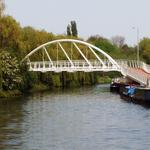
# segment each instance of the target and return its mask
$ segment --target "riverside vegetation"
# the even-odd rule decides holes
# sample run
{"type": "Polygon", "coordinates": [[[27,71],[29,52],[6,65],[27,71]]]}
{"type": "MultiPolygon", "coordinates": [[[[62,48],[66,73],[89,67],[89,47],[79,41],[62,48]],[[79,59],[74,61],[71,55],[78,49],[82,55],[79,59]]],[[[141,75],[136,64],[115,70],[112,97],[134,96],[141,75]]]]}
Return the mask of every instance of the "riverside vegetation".
{"type": "MultiPolygon", "coordinates": [[[[70,73],[65,72],[59,73],[49,72],[45,73],[35,72],[29,72],[26,64],[20,64],[21,60],[32,50],[38,46],[49,41],[56,40],[54,39],[68,38],[81,39],[77,35],[77,30],[75,27],[75,35],[71,35],[69,31],[70,31],[69,26],[67,26],[67,35],[57,35],[48,32],[44,30],[38,30],[30,26],[26,27],[21,27],[20,25],[12,16],[4,15],[4,10],[5,6],[2,0],[0,0],[0,97],[7,97],[21,94],[30,91],[35,91],[49,88],[58,87],[77,87],[85,85],[92,85],[98,83],[103,83],[110,82],[114,76],[119,73],[101,73],[97,72],[91,73],[80,72],[70,73]]],[[[102,49],[103,50],[115,59],[136,59],[136,47],[130,47],[124,43],[124,37],[116,36],[110,40],[102,37],[98,35],[95,35],[88,38],[86,41],[102,49]]],[[[148,63],[150,63],[150,38],[144,38],[140,43],[141,59],[143,59],[148,63]]],[[[56,56],[56,51],[54,50],[50,52],[52,56],[56,56]]],[[[80,57],[76,54],[74,54],[77,60],[80,57]]],[[[71,21],[72,24],[76,25],[75,21],[71,21]]],[[[40,57],[37,53],[35,57],[40,57]]]]}

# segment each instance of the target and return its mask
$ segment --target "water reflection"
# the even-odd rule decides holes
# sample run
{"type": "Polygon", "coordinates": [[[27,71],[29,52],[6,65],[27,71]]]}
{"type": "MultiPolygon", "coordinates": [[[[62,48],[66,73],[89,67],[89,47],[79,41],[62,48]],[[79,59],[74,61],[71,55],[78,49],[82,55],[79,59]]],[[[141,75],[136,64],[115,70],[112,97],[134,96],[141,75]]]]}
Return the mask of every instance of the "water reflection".
{"type": "Polygon", "coordinates": [[[22,109],[23,100],[20,98],[16,98],[14,99],[5,99],[0,101],[0,149],[12,149],[8,147],[10,147],[17,148],[17,146],[20,146],[21,142],[22,141],[18,140],[20,137],[20,136],[22,133],[20,126],[20,124],[22,121],[23,114],[22,109]]]}
{"type": "Polygon", "coordinates": [[[13,100],[2,100],[0,103],[0,149],[3,150],[74,150],[91,150],[106,149],[112,150],[123,149],[127,150],[132,149],[150,149],[150,132],[149,127],[150,111],[143,107],[122,101],[119,95],[113,94],[109,92],[109,85],[97,85],[99,86],[68,90],[58,90],[41,93],[37,93],[29,96],[20,98],[13,100]]]}

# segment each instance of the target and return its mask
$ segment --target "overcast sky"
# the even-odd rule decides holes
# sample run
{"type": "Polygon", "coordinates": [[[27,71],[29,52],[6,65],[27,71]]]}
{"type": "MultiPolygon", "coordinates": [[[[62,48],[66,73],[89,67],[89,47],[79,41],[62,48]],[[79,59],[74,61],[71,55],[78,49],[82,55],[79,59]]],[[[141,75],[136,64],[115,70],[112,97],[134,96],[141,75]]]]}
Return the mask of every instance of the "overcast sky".
{"type": "Polygon", "coordinates": [[[125,37],[127,43],[131,45],[136,44],[136,30],[131,28],[134,26],[139,28],[140,32],[140,38],[146,37],[150,37],[150,0],[5,0],[6,6],[6,13],[13,16],[22,26],[32,26],[38,29],[44,29],[49,32],[52,32],[56,34],[62,34],[66,32],[66,26],[71,20],[75,20],[77,24],[79,35],[81,37],[86,38],[92,35],[98,34],[104,37],[109,38],[116,35],[120,35],[125,37]]]}

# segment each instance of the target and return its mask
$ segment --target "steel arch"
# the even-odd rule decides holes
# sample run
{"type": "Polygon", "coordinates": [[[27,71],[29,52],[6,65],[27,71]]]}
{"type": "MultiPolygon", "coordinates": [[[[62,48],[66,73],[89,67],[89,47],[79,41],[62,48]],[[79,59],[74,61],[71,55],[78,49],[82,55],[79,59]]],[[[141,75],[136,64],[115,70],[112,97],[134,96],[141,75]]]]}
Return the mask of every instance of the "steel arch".
{"type": "Polygon", "coordinates": [[[92,48],[98,51],[105,56],[106,56],[111,63],[117,65],[119,68],[119,66],[115,60],[105,52],[99,48],[91,44],[80,40],[70,39],[61,39],[57,40],[51,41],[41,45],[33,50],[27,55],[25,57],[22,61],[26,60],[26,59],[32,55],[34,53],[44,47],[55,43],[64,42],[69,42],[82,44],[92,48]]]}

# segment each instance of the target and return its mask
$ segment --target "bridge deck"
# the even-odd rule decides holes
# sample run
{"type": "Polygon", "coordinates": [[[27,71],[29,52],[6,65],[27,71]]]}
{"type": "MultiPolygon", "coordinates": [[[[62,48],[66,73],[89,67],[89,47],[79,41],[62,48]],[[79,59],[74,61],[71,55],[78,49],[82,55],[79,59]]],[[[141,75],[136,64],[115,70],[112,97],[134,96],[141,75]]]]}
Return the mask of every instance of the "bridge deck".
{"type": "Polygon", "coordinates": [[[127,76],[135,81],[136,81],[141,84],[146,85],[148,88],[150,85],[150,73],[148,73],[144,70],[140,68],[128,68],[127,72],[127,76]]]}
{"type": "Polygon", "coordinates": [[[141,75],[146,77],[150,77],[150,73],[148,73],[142,69],[140,68],[130,68],[131,70],[135,72],[135,74],[141,74],[141,75]]]}

